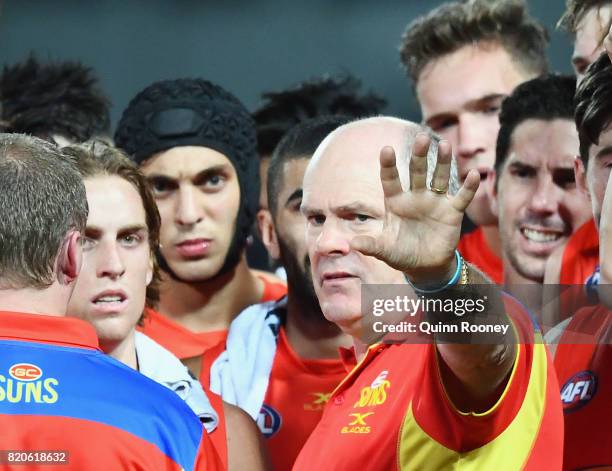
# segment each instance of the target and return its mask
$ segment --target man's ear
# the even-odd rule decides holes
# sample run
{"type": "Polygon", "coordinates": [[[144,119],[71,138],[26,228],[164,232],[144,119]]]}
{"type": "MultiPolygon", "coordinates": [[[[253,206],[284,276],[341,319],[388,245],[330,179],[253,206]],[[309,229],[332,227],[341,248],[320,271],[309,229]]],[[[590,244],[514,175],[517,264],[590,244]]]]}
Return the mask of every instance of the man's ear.
{"type": "Polygon", "coordinates": [[[80,238],[81,236],[78,231],[71,231],[65,238],[57,260],[58,281],[62,284],[67,285],[73,282],[80,273],[82,261],[82,250],[80,238]]]}
{"type": "Polygon", "coordinates": [[[488,195],[488,199],[490,203],[490,208],[493,215],[499,218],[498,194],[497,189],[496,180],[497,182],[497,172],[493,169],[487,174],[487,178],[485,182],[485,188],[488,195]]]}
{"type": "Polygon", "coordinates": [[[264,244],[270,256],[275,260],[280,260],[280,252],[278,239],[270,211],[266,209],[260,209],[257,214],[258,225],[260,229],[263,244],[264,244]]]}
{"type": "Polygon", "coordinates": [[[576,185],[577,189],[581,192],[585,194],[591,201],[591,195],[588,189],[586,178],[586,170],[582,161],[578,155],[574,160],[574,169],[576,185]]]}

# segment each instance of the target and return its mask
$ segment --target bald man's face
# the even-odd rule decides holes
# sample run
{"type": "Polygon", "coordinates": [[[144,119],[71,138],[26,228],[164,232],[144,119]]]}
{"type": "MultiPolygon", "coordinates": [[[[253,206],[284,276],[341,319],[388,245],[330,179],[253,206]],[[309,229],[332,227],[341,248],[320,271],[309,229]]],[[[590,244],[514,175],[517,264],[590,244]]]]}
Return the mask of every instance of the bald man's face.
{"type": "Polygon", "coordinates": [[[328,320],[337,324],[346,332],[354,336],[360,335],[362,329],[361,294],[361,284],[392,284],[404,282],[403,274],[374,258],[365,256],[349,248],[351,239],[358,235],[376,236],[382,232],[385,212],[384,197],[379,174],[379,152],[386,145],[394,146],[397,155],[405,151],[405,129],[378,123],[356,125],[341,131],[322,151],[317,153],[309,165],[304,178],[302,210],[307,219],[306,237],[314,287],[323,313],[328,320]]]}

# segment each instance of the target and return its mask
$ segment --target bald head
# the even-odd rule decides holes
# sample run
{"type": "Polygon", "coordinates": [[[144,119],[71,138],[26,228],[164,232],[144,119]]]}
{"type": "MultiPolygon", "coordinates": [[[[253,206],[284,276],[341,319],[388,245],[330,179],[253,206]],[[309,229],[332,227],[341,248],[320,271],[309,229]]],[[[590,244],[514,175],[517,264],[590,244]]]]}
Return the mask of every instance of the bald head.
{"type": "MultiPolygon", "coordinates": [[[[304,175],[302,210],[307,219],[306,237],[315,290],[325,317],[352,335],[360,331],[362,318],[361,307],[361,284],[396,284],[405,282],[403,274],[375,258],[366,256],[350,248],[350,242],[355,236],[368,235],[375,237],[382,232],[385,219],[385,200],[380,175],[380,152],[386,145],[395,149],[397,166],[404,189],[409,188],[409,167],[410,151],[417,135],[428,131],[420,125],[395,118],[377,117],[352,122],[337,129],[325,138],[313,156],[304,175]]],[[[434,172],[437,153],[437,143],[434,139],[428,154],[428,185],[434,172]]],[[[457,190],[457,171],[453,166],[450,188],[453,193],[457,190]]]]}
{"type": "MultiPolygon", "coordinates": [[[[378,177],[380,168],[379,159],[381,149],[386,146],[394,147],[402,186],[407,190],[409,183],[409,170],[410,150],[417,134],[425,132],[432,134],[429,129],[418,124],[392,117],[384,117],[380,116],[354,121],[338,128],[328,135],[319,146],[312,158],[303,181],[305,188],[308,180],[312,180],[311,174],[318,180],[320,172],[338,171],[353,166],[358,167],[362,173],[378,177]]],[[[430,183],[436,163],[438,138],[434,134],[428,154],[428,184],[430,183]]],[[[454,158],[451,172],[450,193],[454,194],[458,189],[458,178],[454,158]]]]}

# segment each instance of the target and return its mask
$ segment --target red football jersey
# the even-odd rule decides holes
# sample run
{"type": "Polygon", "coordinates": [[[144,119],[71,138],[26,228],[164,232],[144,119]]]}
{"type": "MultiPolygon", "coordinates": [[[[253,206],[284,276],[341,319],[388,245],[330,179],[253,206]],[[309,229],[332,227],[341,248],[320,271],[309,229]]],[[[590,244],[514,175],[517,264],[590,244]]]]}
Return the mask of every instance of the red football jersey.
{"type": "Polygon", "coordinates": [[[492,252],[486,242],[483,230],[479,227],[473,231],[462,236],[457,248],[464,259],[475,266],[489,277],[495,283],[499,285],[503,284],[503,267],[502,260],[496,254],[492,252]]]}
{"type": "Polygon", "coordinates": [[[561,388],[561,398],[564,412],[565,430],[564,470],[571,471],[607,465],[612,467],[612,434],[609,429],[612,418],[612,333],[612,312],[600,305],[583,308],[572,317],[559,341],[555,356],[555,365],[561,388]]]}
{"type": "Polygon", "coordinates": [[[560,274],[560,284],[565,285],[584,285],[588,277],[592,275],[599,263],[599,236],[595,221],[591,219],[575,231],[569,239],[563,252],[561,269],[560,274]]]}
{"type": "MultiPolygon", "coordinates": [[[[30,456],[21,467],[17,464],[9,469],[55,469],[104,471],[118,469],[148,470],[157,469],[178,470],[222,470],[218,456],[199,420],[187,405],[173,392],[98,350],[96,334],[91,325],[79,319],[20,313],[0,312],[0,441],[0,447],[5,450],[29,452],[30,456]],[[41,451],[55,451],[50,460],[48,454],[35,454],[41,451]]],[[[9,457],[0,452],[0,468],[5,469],[9,457]]]]}
{"type": "Polygon", "coordinates": [[[563,441],[562,416],[555,373],[546,348],[542,343],[534,343],[534,337],[541,341],[541,335],[536,332],[528,316],[515,300],[506,300],[506,307],[522,342],[518,344],[515,364],[505,390],[496,404],[485,413],[463,412],[456,409],[446,395],[440,379],[435,344],[378,344],[370,347],[365,357],[334,392],[319,424],[313,432],[296,460],[294,471],[309,471],[315,469],[375,471],[384,470],[437,470],[462,468],[478,470],[561,470],[563,441]]]}
{"type": "MultiPolygon", "coordinates": [[[[200,356],[207,350],[225,341],[228,333],[227,329],[207,332],[193,332],[165,316],[151,309],[147,309],[143,325],[139,330],[170,351],[180,359],[194,358],[200,356]]],[[[273,301],[285,295],[288,288],[283,284],[271,283],[264,278],[260,277],[264,284],[261,302],[273,301]]]]}
{"type": "Polygon", "coordinates": [[[293,350],[287,340],[284,328],[280,328],[277,349],[270,375],[268,387],[261,412],[257,422],[260,429],[267,439],[267,446],[275,471],[290,470],[300,450],[320,420],[324,407],[335,388],[347,373],[340,359],[311,360],[300,358],[293,350]]]}

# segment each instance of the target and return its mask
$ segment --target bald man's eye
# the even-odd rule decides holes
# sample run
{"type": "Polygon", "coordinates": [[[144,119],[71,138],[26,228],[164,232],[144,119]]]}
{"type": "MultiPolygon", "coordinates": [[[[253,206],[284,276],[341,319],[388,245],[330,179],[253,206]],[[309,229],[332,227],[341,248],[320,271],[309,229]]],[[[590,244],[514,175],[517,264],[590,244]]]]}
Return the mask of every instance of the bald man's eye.
{"type": "Polygon", "coordinates": [[[324,224],[325,220],[325,216],[321,215],[309,215],[307,219],[308,223],[314,226],[320,226],[324,224]]]}
{"type": "Polygon", "coordinates": [[[355,214],[353,219],[359,223],[363,223],[368,222],[368,221],[373,219],[373,218],[367,215],[363,214],[355,214]]]}

